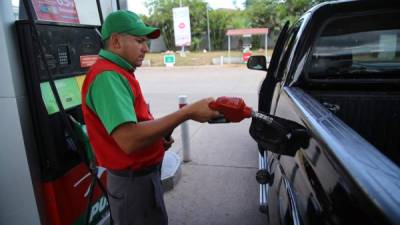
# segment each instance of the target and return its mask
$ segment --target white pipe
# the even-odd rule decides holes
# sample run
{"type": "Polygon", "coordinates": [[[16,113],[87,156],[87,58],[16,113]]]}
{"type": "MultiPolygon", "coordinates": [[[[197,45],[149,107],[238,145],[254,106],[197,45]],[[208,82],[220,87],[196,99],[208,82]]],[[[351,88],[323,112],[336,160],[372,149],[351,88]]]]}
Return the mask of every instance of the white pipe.
{"type": "MultiPolygon", "coordinates": [[[[190,148],[189,131],[189,126],[188,121],[186,121],[181,124],[181,131],[182,145],[182,149],[183,161],[186,162],[190,162],[191,160],[190,148]]],[[[179,108],[181,108],[187,105],[188,104],[187,97],[186,95],[180,95],[179,97],[178,95],[179,103],[179,108]]]]}
{"type": "Polygon", "coordinates": [[[265,35],[265,56],[268,61],[268,31],[265,35]]]}

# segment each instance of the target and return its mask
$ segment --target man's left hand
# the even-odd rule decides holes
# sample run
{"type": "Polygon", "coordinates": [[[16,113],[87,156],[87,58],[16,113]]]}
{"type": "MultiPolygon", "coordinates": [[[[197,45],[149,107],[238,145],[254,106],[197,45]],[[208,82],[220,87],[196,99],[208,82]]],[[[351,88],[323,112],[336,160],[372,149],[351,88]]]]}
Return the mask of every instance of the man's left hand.
{"type": "Polygon", "coordinates": [[[164,144],[163,142],[164,146],[165,151],[166,151],[171,147],[174,142],[174,138],[173,140],[172,136],[170,136],[168,141],[166,138],[163,138],[164,144]]]}

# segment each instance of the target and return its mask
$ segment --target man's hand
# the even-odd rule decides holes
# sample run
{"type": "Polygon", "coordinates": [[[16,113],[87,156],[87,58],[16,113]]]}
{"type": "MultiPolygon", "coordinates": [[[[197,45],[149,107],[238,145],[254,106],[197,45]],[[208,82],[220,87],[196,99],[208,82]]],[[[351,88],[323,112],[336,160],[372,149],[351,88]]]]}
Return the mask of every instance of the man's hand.
{"type": "Polygon", "coordinates": [[[174,142],[174,138],[173,140],[172,136],[169,136],[168,140],[165,138],[163,138],[163,142],[165,151],[166,151],[171,147],[174,142]]]}
{"type": "Polygon", "coordinates": [[[209,103],[214,101],[214,99],[212,98],[206,98],[204,99],[203,99],[188,105],[184,107],[187,111],[188,109],[189,117],[189,118],[196,121],[201,123],[206,122],[213,118],[220,116],[219,112],[213,110],[209,108],[209,103]]]}
{"type": "MultiPolygon", "coordinates": [[[[121,124],[112,131],[111,135],[122,150],[127,154],[134,152],[150,145],[161,138],[169,134],[173,129],[186,120],[191,119],[200,122],[206,122],[213,118],[220,116],[220,113],[209,108],[209,103],[215,100],[212,98],[206,98],[188,105],[175,112],[158,119],[154,120],[143,121],[136,123],[130,122],[121,124]]],[[[173,142],[171,143],[165,143],[165,147],[169,148],[173,142]]]]}

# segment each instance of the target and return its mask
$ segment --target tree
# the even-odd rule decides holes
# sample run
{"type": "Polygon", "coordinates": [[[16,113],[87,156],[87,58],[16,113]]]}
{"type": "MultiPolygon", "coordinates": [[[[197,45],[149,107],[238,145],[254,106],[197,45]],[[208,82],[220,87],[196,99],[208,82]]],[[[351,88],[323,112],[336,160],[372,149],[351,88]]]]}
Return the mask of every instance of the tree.
{"type": "Polygon", "coordinates": [[[220,9],[222,10],[213,10],[209,12],[210,26],[211,33],[210,33],[212,45],[212,49],[217,50],[218,50],[222,49],[223,43],[228,26],[231,19],[232,18],[232,14],[230,10],[224,10],[220,9]]]}
{"type": "Polygon", "coordinates": [[[150,16],[144,18],[144,22],[150,25],[160,28],[165,45],[167,49],[174,49],[173,24],[172,12],[172,8],[179,6],[179,2],[175,1],[161,0],[148,0],[144,3],[149,10],[150,16]]]}
{"type": "MultiPolygon", "coordinates": [[[[211,41],[213,49],[222,49],[227,29],[256,27],[268,27],[270,31],[270,38],[275,39],[284,23],[289,20],[292,23],[298,19],[301,15],[312,6],[328,0],[247,0],[243,3],[246,8],[244,11],[223,9],[215,10],[209,10],[210,30],[211,41]]],[[[146,7],[149,9],[150,17],[143,16],[143,21],[149,24],[160,28],[163,35],[164,43],[168,49],[175,49],[174,38],[172,9],[179,6],[179,0],[146,0],[146,7]]],[[[202,40],[207,33],[207,19],[206,15],[207,7],[205,0],[182,0],[184,6],[189,6],[192,40],[191,50],[199,50],[200,44],[202,40]]],[[[259,39],[253,39],[259,42],[259,39]]]]}
{"type": "Polygon", "coordinates": [[[244,4],[243,2],[245,8],[247,8],[251,6],[253,4],[254,0],[245,0],[244,4]]]}
{"type": "Polygon", "coordinates": [[[278,14],[277,13],[277,9],[278,1],[276,0],[250,0],[252,1],[247,1],[249,5],[246,9],[247,15],[250,21],[250,26],[254,28],[269,27],[270,31],[274,32],[279,30],[280,23],[280,19],[278,14]]]}
{"type": "MultiPolygon", "coordinates": [[[[173,22],[173,18],[172,9],[180,6],[178,0],[147,0],[145,3],[150,12],[150,16],[144,18],[144,21],[149,24],[160,28],[163,35],[165,45],[169,49],[175,49],[174,37],[173,22]]],[[[190,16],[190,20],[192,39],[191,50],[198,50],[202,35],[204,35],[206,31],[206,3],[202,0],[182,0],[183,6],[189,7],[190,16]]]]}
{"type": "Polygon", "coordinates": [[[282,24],[287,21],[289,21],[291,25],[292,24],[305,12],[315,4],[317,4],[314,2],[321,2],[325,0],[286,0],[286,1],[279,3],[277,6],[278,17],[280,18],[282,24]]]}
{"type": "Polygon", "coordinates": [[[185,4],[189,6],[190,10],[190,17],[191,29],[192,41],[191,50],[194,51],[199,50],[201,41],[203,37],[207,34],[207,14],[206,16],[207,4],[204,0],[187,0],[185,4]]]}
{"type": "Polygon", "coordinates": [[[228,22],[228,26],[227,28],[231,29],[244,28],[248,28],[250,25],[250,21],[245,11],[236,10],[234,11],[230,11],[231,14],[230,19],[228,22]]]}
{"type": "Polygon", "coordinates": [[[246,0],[244,4],[246,6],[246,10],[248,18],[250,19],[251,27],[268,27],[270,31],[270,36],[273,40],[279,33],[281,28],[286,21],[288,21],[292,24],[307,10],[314,5],[329,0],[246,0]]]}

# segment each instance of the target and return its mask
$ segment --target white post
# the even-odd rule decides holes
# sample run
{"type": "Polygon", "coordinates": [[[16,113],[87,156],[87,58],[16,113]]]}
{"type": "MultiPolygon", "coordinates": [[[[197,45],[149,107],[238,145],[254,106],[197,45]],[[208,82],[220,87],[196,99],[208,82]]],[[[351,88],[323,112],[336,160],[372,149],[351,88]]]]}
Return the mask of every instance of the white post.
{"type": "MultiPolygon", "coordinates": [[[[190,162],[191,160],[190,150],[189,131],[188,121],[186,121],[181,124],[181,131],[182,145],[182,149],[183,161],[186,162],[190,162]]],[[[181,108],[187,105],[188,104],[187,97],[186,95],[180,95],[179,97],[178,95],[179,103],[179,108],[181,108]]]]}
{"type": "MultiPolygon", "coordinates": [[[[184,47],[184,45],[181,46],[180,56],[182,57],[186,57],[184,47]]],[[[182,7],[182,0],[180,0],[180,7],[182,7]]]]}
{"type": "Polygon", "coordinates": [[[231,62],[231,55],[230,51],[231,45],[230,34],[228,37],[228,55],[229,59],[228,60],[228,64],[232,63],[231,62]]]}
{"type": "Polygon", "coordinates": [[[220,66],[223,66],[224,57],[222,55],[220,58],[220,66]]]}
{"type": "Polygon", "coordinates": [[[265,56],[268,61],[267,57],[268,59],[268,31],[265,35],[265,56]]]}
{"type": "Polygon", "coordinates": [[[185,51],[184,48],[185,48],[183,44],[181,47],[180,56],[182,57],[186,57],[185,51]]]}
{"type": "Polygon", "coordinates": [[[209,18],[208,9],[208,2],[206,6],[207,20],[207,27],[208,43],[208,49],[209,53],[211,51],[211,47],[210,34],[209,18]]]}

